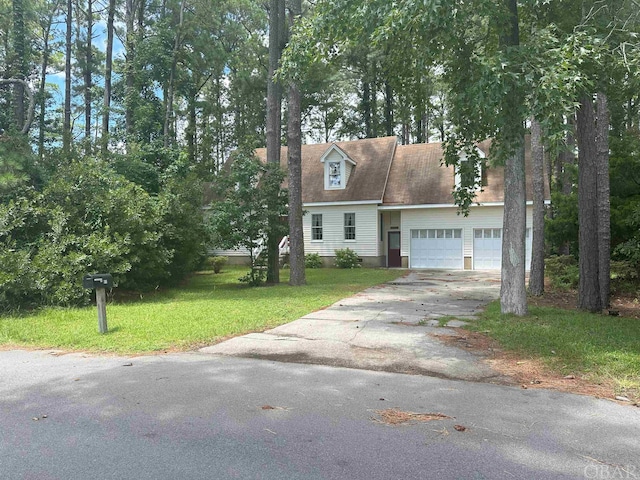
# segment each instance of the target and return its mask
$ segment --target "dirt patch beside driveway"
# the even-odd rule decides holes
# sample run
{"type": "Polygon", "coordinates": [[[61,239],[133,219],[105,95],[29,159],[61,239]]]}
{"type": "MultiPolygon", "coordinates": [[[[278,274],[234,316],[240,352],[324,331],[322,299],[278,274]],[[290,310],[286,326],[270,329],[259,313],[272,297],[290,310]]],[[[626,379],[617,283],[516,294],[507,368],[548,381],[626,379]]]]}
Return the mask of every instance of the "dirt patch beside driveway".
{"type": "Polygon", "coordinates": [[[449,345],[458,347],[485,357],[485,362],[493,369],[524,389],[547,389],[611,399],[614,386],[613,382],[596,384],[580,377],[572,375],[564,376],[554,372],[544,365],[542,361],[534,358],[527,358],[512,352],[502,350],[501,346],[494,340],[483,334],[463,329],[457,329],[454,335],[441,335],[437,333],[432,334],[441,341],[449,345]]]}

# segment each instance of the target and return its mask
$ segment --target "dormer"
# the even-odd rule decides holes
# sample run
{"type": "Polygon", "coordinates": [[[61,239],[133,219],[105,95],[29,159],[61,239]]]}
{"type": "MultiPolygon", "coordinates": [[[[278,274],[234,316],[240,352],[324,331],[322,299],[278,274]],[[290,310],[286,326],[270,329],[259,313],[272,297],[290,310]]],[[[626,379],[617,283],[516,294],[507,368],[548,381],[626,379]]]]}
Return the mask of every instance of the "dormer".
{"type": "Polygon", "coordinates": [[[320,161],[324,164],[324,186],[325,190],[337,190],[344,189],[348,182],[350,176],[356,164],[345,152],[333,143],[326,152],[322,156],[320,161]]]}
{"type": "Polygon", "coordinates": [[[472,185],[472,182],[475,186],[475,190],[479,190],[483,185],[484,171],[483,160],[487,157],[480,148],[476,147],[476,154],[480,161],[475,164],[475,172],[466,169],[467,164],[462,162],[469,162],[468,158],[465,152],[461,152],[458,166],[455,167],[455,188],[458,189],[462,186],[472,185]]]}

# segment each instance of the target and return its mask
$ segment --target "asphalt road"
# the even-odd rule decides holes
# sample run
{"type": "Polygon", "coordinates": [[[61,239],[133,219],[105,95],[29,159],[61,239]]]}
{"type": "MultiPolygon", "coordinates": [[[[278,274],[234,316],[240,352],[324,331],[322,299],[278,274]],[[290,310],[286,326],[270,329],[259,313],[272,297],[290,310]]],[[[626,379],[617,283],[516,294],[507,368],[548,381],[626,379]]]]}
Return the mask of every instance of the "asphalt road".
{"type": "Polygon", "coordinates": [[[132,358],[71,355],[54,356],[46,352],[3,351],[0,356],[0,476],[4,479],[348,479],[477,479],[640,478],[640,409],[603,400],[548,391],[391,373],[206,355],[201,353],[132,358]],[[452,418],[395,426],[381,423],[377,411],[393,408],[408,412],[444,414],[452,418]],[[455,425],[467,428],[457,432],[455,425]]]}

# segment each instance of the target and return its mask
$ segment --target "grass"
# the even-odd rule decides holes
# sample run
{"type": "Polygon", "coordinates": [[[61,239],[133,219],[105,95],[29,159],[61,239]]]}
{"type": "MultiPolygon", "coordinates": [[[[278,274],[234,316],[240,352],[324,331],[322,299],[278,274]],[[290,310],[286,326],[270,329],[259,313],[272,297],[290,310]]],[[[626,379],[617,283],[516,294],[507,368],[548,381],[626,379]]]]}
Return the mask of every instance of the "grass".
{"type": "Polygon", "coordinates": [[[640,400],[640,320],[630,318],[606,316],[577,311],[546,307],[530,307],[528,316],[522,317],[501,314],[499,302],[493,302],[487,307],[480,320],[467,327],[484,332],[499,342],[504,348],[523,354],[539,358],[548,366],[561,374],[581,376],[596,383],[608,382],[613,383],[617,393],[640,400]]]}
{"type": "Polygon", "coordinates": [[[288,270],[281,271],[281,285],[266,287],[247,287],[236,280],[248,270],[242,267],[226,267],[222,273],[202,272],[195,275],[182,287],[154,293],[133,301],[109,303],[107,307],[108,333],[102,335],[98,333],[96,308],[47,308],[29,315],[0,317],[0,345],[7,347],[26,347],[129,354],[192,349],[200,345],[211,344],[222,338],[254,331],[259,331],[289,322],[371,286],[395,279],[399,276],[398,272],[379,269],[356,269],[352,270],[326,269],[307,270],[307,285],[302,287],[288,287],[288,270]]]}

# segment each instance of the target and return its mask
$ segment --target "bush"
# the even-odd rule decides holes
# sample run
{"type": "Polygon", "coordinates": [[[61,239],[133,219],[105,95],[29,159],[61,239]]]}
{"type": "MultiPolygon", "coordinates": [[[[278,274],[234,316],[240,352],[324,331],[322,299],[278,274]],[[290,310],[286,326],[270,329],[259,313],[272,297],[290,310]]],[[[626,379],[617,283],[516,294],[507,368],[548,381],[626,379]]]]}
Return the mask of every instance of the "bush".
{"type": "Polygon", "coordinates": [[[305,268],[315,269],[317,268],[321,268],[323,265],[322,259],[318,253],[310,253],[305,255],[305,268]]]}
{"type": "Polygon", "coordinates": [[[552,287],[562,289],[573,289],[577,288],[579,281],[579,269],[577,260],[572,255],[566,255],[564,256],[554,256],[550,257],[545,260],[545,267],[546,273],[550,280],[552,287]]]}
{"type": "Polygon", "coordinates": [[[174,254],[173,249],[165,248],[161,241],[166,230],[158,201],[142,189],[110,170],[104,162],[87,158],[59,168],[41,193],[30,191],[22,192],[0,208],[0,261],[3,273],[0,277],[0,310],[8,311],[47,305],[77,305],[88,303],[90,297],[82,286],[82,275],[89,273],[111,273],[119,287],[146,289],[154,288],[169,277],[168,267],[174,254]]]}
{"type": "Polygon", "coordinates": [[[633,262],[627,261],[611,261],[611,289],[620,292],[637,292],[639,279],[640,277],[639,266],[633,262]]]}
{"type": "Polygon", "coordinates": [[[6,245],[0,245],[0,285],[0,312],[14,311],[24,307],[29,308],[37,305],[40,301],[40,293],[36,285],[37,276],[31,264],[30,258],[28,250],[15,249],[15,245],[6,245]]]}
{"type": "Polygon", "coordinates": [[[242,277],[238,279],[241,283],[245,283],[251,286],[260,286],[265,282],[267,273],[267,268],[263,260],[259,260],[254,264],[252,265],[250,270],[247,274],[242,277]]]}
{"type": "Polygon", "coordinates": [[[335,250],[336,259],[335,262],[336,267],[348,269],[359,268],[361,267],[360,263],[360,259],[355,251],[348,248],[343,249],[339,249],[335,250]]]}
{"type": "Polygon", "coordinates": [[[163,228],[160,243],[167,250],[173,252],[166,269],[169,275],[167,281],[171,284],[176,284],[188,274],[201,268],[206,258],[206,246],[209,242],[209,238],[202,213],[202,189],[200,183],[190,175],[184,178],[178,178],[167,181],[157,199],[162,217],[163,228]]]}
{"type": "Polygon", "coordinates": [[[207,266],[213,270],[216,275],[221,272],[223,266],[227,263],[228,259],[226,256],[215,256],[207,258],[207,266]]]}
{"type": "Polygon", "coordinates": [[[171,227],[163,221],[164,205],[158,199],[111,170],[101,161],[86,158],[59,170],[43,191],[40,202],[44,217],[51,230],[45,234],[46,239],[34,259],[50,286],[51,303],[65,305],[78,302],[86,296],[80,280],[84,273],[112,273],[117,286],[127,289],[143,290],[152,289],[167,281],[170,276],[169,267],[174,256],[174,246],[165,244],[165,237],[171,234],[171,227]],[[60,286],[60,293],[51,292],[60,286]]]}

